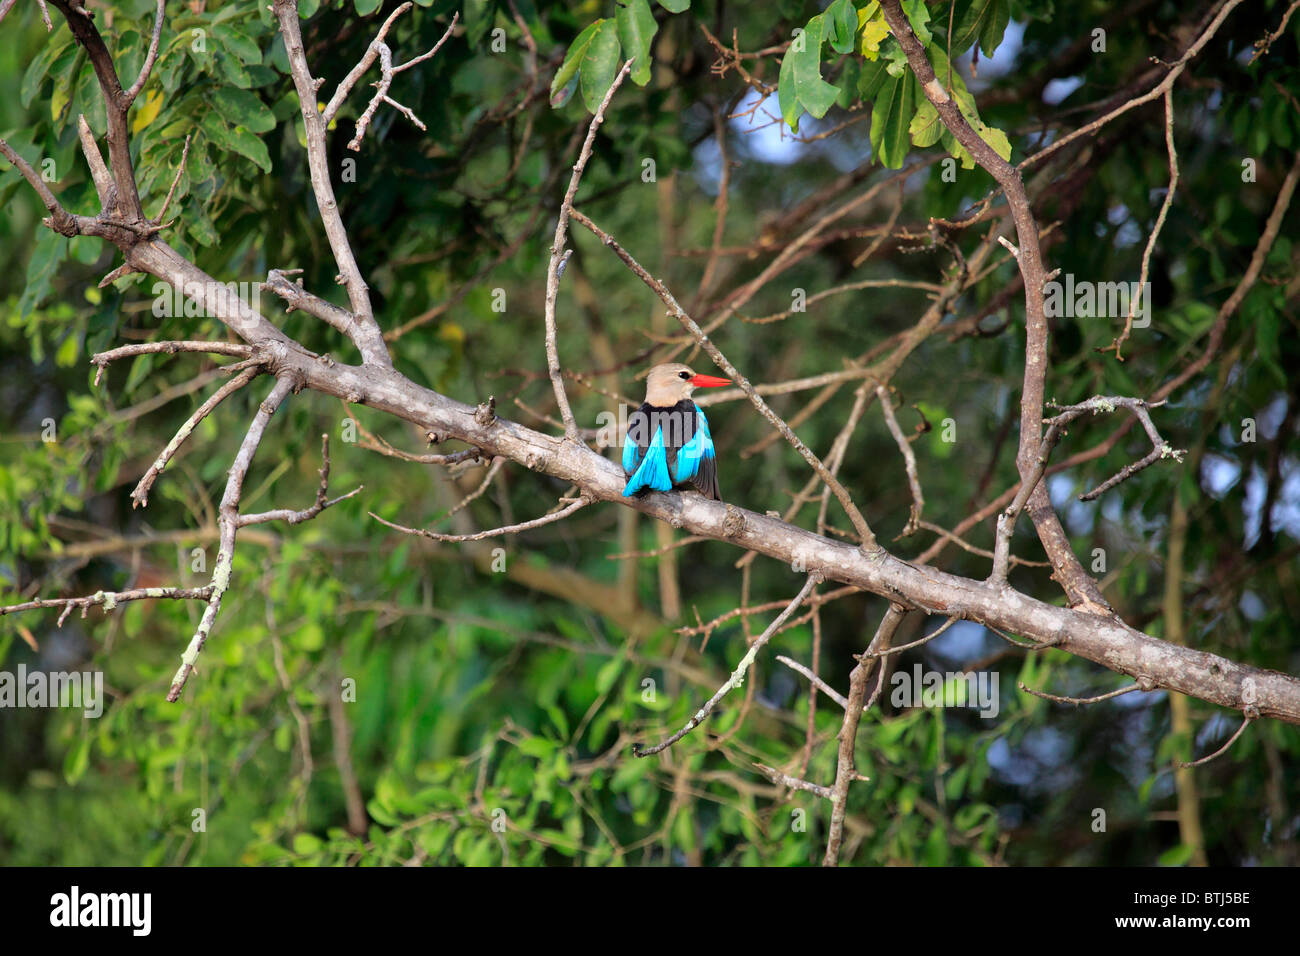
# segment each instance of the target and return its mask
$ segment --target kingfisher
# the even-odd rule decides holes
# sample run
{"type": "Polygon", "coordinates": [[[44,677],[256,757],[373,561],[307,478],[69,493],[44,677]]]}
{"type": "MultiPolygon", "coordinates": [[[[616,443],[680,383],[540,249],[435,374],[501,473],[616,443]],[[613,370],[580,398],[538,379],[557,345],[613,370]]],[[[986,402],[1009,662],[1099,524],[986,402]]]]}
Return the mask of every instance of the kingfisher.
{"type": "Polygon", "coordinates": [[[648,373],[645,402],[629,416],[622,465],[628,478],[623,495],[632,496],[647,489],[669,491],[676,487],[691,485],[708,499],[720,500],[715,452],[705,414],[691,399],[695,387],[719,387],[732,384],[728,379],[695,373],[688,365],[673,363],[654,366],[648,373]]]}

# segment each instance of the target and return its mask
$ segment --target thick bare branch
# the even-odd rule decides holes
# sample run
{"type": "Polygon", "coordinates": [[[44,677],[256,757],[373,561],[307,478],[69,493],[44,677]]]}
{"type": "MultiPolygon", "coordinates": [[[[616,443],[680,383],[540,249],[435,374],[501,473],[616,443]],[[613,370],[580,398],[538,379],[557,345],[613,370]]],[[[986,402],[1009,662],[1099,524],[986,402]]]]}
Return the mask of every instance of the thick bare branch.
{"type": "Polygon", "coordinates": [[[75,235],[78,231],[76,218],[64,209],[47,185],[28,162],[11,147],[4,139],[0,138],[0,154],[17,168],[24,178],[36,192],[50,215],[44,222],[48,227],[65,236],[75,235]]]}
{"type": "Polygon", "coordinates": [[[301,273],[300,269],[285,270],[271,269],[262,287],[274,293],[286,302],[286,311],[300,310],[321,319],[334,328],[352,338],[356,330],[356,318],[354,314],[312,294],[304,289],[300,279],[297,283],[289,280],[288,276],[301,273]]]}
{"type": "MultiPolygon", "coordinates": [[[[892,33],[897,38],[920,85],[945,126],[981,167],[994,177],[1007,199],[1017,234],[1017,262],[1024,281],[1026,320],[1026,343],[1017,467],[1024,483],[1034,467],[1042,430],[1041,422],[1048,357],[1048,332],[1043,291],[1047,276],[1039,238],[1040,232],[1019,170],[1001,157],[968,122],[951,95],[937,77],[898,0],[882,0],[882,11],[892,33]]],[[[1036,484],[1029,496],[1031,517],[1053,567],[1054,577],[1064,589],[1071,604],[1104,612],[1110,610],[1098,586],[1079,563],[1044,487],[1036,484]]]]}
{"type": "MultiPolygon", "coordinates": [[[[1225,658],[1149,638],[1105,611],[1054,606],[997,586],[906,564],[883,553],[864,554],[860,549],[735,506],[672,493],[627,499],[621,495],[625,479],[621,468],[578,444],[561,440],[493,416],[480,416],[473,407],[422,387],[379,363],[353,366],[327,361],[298,345],[239,298],[227,301],[203,290],[195,300],[242,338],[275,374],[324,394],[367,406],[418,426],[423,433],[466,442],[487,456],[502,456],[535,471],[574,483],[587,498],[633,508],[696,535],[721,540],[791,565],[795,560],[827,577],[910,606],[924,607],[1029,637],[1039,646],[1054,646],[1155,685],[1249,713],[1300,723],[1300,680],[1277,672],[1239,665],[1225,658]]],[[[93,218],[69,216],[60,232],[102,236],[119,247],[133,267],[180,287],[214,285],[215,281],[158,238],[143,243],[139,232],[93,218]]],[[[1247,277],[1220,313],[1231,314],[1256,278],[1300,174],[1299,159],[1284,184],[1247,277]]],[[[110,127],[109,149],[115,183],[123,170],[110,127]]],[[[1204,358],[1209,361],[1223,333],[1217,322],[1204,358]]],[[[1195,363],[1183,372],[1189,377],[1205,367],[1195,363]]],[[[1187,381],[1181,373],[1166,389],[1187,381]]],[[[61,0],[53,0],[66,13],[73,9],[61,0]]],[[[1017,238],[1022,255],[1027,246],[1023,235],[1017,238]]]]}
{"type": "MultiPolygon", "coordinates": [[[[49,0],[64,16],[74,37],[86,52],[94,69],[105,104],[107,123],[107,138],[111,174],[115,190],[114,200],[121,220],[129,224],[143,223],[144,219],[129,148],[130,136],[127,114],[131,104],[122,88],[112,57],[94,21],[76,0],[49,0]]],[[[104,213],[113,213],[113,207],[106,203],[104,213]]]]}

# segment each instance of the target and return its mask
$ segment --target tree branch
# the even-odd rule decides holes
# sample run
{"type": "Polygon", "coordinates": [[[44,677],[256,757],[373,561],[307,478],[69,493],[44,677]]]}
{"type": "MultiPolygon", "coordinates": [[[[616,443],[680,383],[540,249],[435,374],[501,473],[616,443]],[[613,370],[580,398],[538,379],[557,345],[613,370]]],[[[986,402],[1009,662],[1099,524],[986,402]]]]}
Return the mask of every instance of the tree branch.
{"type": "MultiPolygon", "coordinates": [[[[1047,279],[1039,239],[1039,230],[1019,170],[1003,158],[971,127],[942,83],[938,80],[901,7],[900,0],[880,0],[885,20],[906,54],[911,69],[948,130],[969,153],[996,180],[1006,196],[1015,226],[1019,248],[1016,259],[1024,279],[1026,318],[1026,357],[1021,402],[1021,425],[1017,466],[1025,485],[1034,468],[1042,429],[1041,422],[1048,357],[1048,335],[1043,288],[1047,279]]],[[[1070,603],[1105,613],[1109,608],[1097,585],[1079,563],[1044,487],[1037,485],[1029,493],[1031,517],[1052,565],[1055,579],[1063,586],[1070,603]]]]}
{"type": "Polygon", "coordinates": [[[372,518],[389,527],[407,534],[416,535],[443,542],[467,542],[516,533],[562,520],[591,503],[589,499],[580,496],[571,500],[561,509],[535,519],[512,525],[471,534],[444,534],[423,529],[411,528],[388,521],[372,512],[367,512],[372,518]]]}
{"type": "Polygon", "coordinates": [[[780,627],[801,604],[821,578],[820,574],[814,572],[808,576],[800,591],[761,635],[755,639],[728,679],[705,705],[701,707],[681,730],[660,743],[644,749],[638,744],[633,745],[632,754],[637,757],[646,757],[663,751],[679,740],[704,721],[726,694],[741,684],[745,675],[760,651],[780,627]]]}
{"type": "MultiPolygon", "coordinates": [[[[845,713],[838,737],[838,749],[836,777],[831,796],[832,810],[823,865],[830,867],[838,866],[849,787],[855,778],[855,747],[857,734],[864,708],[867,685],[878,664],[877,654],[888,647],[899,625],[907,613],[906,609],[897,604],[891,603],[866,651],[850,674],[850,691],[846,701],[845,713]]],[[[883,683],[883,668],[880,675],[883,683]]]]}
{"type": "Polygon", "coordinates": [[[311,184],[323,225],[339,271],[339,280],[347,290],[354,320],[349,334],[366,363],[391,369],[392,360],[373,312],[368,287],[363,278],[344,227],[332,186],[325,140],[327,121],[317,108],[316,94],[321,82],[312,78],[302,42],[297,0],[275,0],[272,9],[279,22],[304,124],[311,184]]]}
{"type": "Polygon", "coordinates": [[[219,389],[202,404],[185,422],[142,477],[131,494],[134,507],[147,507],[149,493],[155,480],[197,425],[227,397],[247,384],[260,373],[261,369],[255,366],[244,371],[219,389]]]}
{"type": "Polygon", "coordinates": [[[322,434],[322,466],[319,471],[320,483],[314,504],[306,509],[296,511],[288,509],[281,509],[255,514],[238,516],[238,526],[241,527],[281,520],[292,526],[314,518],[327,508],[354,496],[364,489],[363,484],[343,495],[332,499],[328,499],[328,482],[331,465],[328,434],[322,434]]]}
{"type": "Polygon", "coordinates": [[[238,509],[246,475],[271,417],[294,387],[294,379],[286,376],[279,379],[254,416],[230,469],[218,516],[219,550],[214,568],[209,601],[195,633],[183,655],[181,665],[172,679],[167,698],[169,702],[177,702],[206,642],[221,606],[223,597],[229,587],[237,532],[240,525],[238,509]]]}
{"type": "Polygon", "coordinates": [[[630,71],[632,61],[628,60],[623,65],[606,92],[591,121],[560,208],[548,266],[545,300],[545,342],[549,375],[564,425],[566,440],[579,441],[577,425],[566,394],[558,352],[558,338],[556,312],[560,276],[569,254],[565,250],[569,219],[573,212],[573,202],[587,163],[590,158],[596,135],[615,92],[630,71]]]}

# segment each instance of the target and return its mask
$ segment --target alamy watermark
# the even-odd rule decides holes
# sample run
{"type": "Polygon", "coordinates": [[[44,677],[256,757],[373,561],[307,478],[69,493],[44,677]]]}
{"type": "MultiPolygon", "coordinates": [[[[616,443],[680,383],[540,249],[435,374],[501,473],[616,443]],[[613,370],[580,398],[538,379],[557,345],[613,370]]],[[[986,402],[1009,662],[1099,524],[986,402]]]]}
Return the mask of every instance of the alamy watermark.
{"type": "Polygon", "coordinates": [[[1044,308],[1047,317],[1103,318],[1126,319],[1132,310],[1134,328],[1146,328],[1150,325],[1151,283],[1076,281],[1074,274],[1065,274],[1064,281],[1053,280],[1044,284],[1044,308]]]}
{"type": "Polygon", "coordinates": [[[892,674],[890,680],[892,687],[890,702],[895,708],[916,707],[962,707],[978,709],[981,717],[994,719],[999,713],[999,675],[987,671],[973,672],[951,672],[925,671],[918,662],[910,673],[901,669],[892,674]]]}
{"type": "Polygon", "coordinates": [[[213,280],[209,282],[185,282],[181,285],[160,281],[154,283],[152,290],[154,297],[152,312],[155,317],[213,317],[232,314],[242,311],[236,304],[241,303],[247,310],[260,311],[261,282],[221,282],[213,280]]]}
{"type": "Polygon", "coordinates": [[[136,892],[106,893],[82,892],[78,885],[72,885],[69,893],[56,893],[51,898],[50,925],[54,927],[129,928],[134,936],[148,936],[151,931],[151,911],[152,897],[150,892],[136,892]]]}
{"type": "Polygon", "coordinates": [[[83,709],[85,717],[98,718],[103,714],[103,671],[87,672],[71,672],[35,670],[28,672],[26,665],[19,663],[16,673],[0,670],[0,708],[23,708],[70,707],[83,709]]]}

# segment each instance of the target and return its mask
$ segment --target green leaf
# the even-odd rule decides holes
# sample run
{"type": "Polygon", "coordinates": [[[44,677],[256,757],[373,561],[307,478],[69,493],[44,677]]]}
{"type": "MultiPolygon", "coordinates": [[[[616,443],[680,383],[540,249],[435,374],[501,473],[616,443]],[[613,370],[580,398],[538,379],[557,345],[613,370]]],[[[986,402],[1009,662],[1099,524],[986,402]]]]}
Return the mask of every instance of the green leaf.
{"type": "Polygon", "coordinates": [[[908,152],[910,141],[909,129],[914,110],[915,83],[914,76],[909,72],[902,76],[887,83],[877,95],[873,105],[870,136],[873,153],[884,167],[894,169],[901,168],[908,152]]]}
{"type": "Polygon", "coordinates": [[[215,113],[206,113],[201,123],[202,128],[216,145],[228,151],[237,153],[251,160],[267,173],[271,172],[271,162],[266,146],[258,137],[244,129],[228,127],[215,113]]]}
{"type": "Polygon", "coordinates": [[[70,247],[67,239],[51,230],[40,230],[29,260],[23,292],[19,300],[19,318],[27,318],[35,307],[50,294],[52,278],[68,255],[70,247]]]}
{"type": "Polygon", "coordinates": [[[1004,161],[1010,161],[1011,145],[1005,132],[997,128],[987,126],[981,123],[976,129],[984,139],[1004,161]]]}
{"type": "Polygon", "coordinates": [[[612,83],[620,65],[620,53],[621,47],[616,24],[607,19],[599,22],[590,43],[584,52],[579,68],[579,85],[585,104],[590,112],[595,113],[612,83]]]}
{"type": "Polygon", "coordinates": [[[661,6],[672,13],[681,13],[690,8],[690,0],[658,0],[661,6]]]}
{"type": "Polygon", "coordinates": [[[794,92],[804,109],[820,120],[835,103],[835,98],[840,95],[840,89],[822,80],[822,47],[823,31],[827,28],[822,13],[810,20],[802,36],[803,42],[798,50],[792,46],[787,54],[793,72],[794,92]]]}
{"type": "Polygon", "coordinates": [[[52,73],[57,80],[70,65],[78,50],[69,31],[63,43],[56,40],[44,47],[25,72],[20,87],[20,103],[24,108],[28,108],[41,87],[46,76],[52,73]]]}
{"type": "Polygon", "coordinates": [[[602,665],[597,674],[595,684],[597,694],[605,694],[612,686],[621,671],[624,662],[622,657],[616,657],[602,665]]]}
{"type": "Polygon", "coordinates": [[[82,733],[66,754],[63,767],[64,776],[68,783],[75,785],[84,774],[88,766],[90,749],[93,737],[88,733],[82,733]]]}
{"type": "Polygon", "coordinates": [[[877,59],[864,64],[857,82],[859,94],[863,101],[873,100],[883,84],[888,78],[885,61],[877,59]]]}
{"type": "Polygon", "coordinates": [[[990,58],[1001,43],[1010,19],[1010,6],[1007,0],[997,0],[992,14],[986,21],[980,32],[980,46],[983,53],[990,58]]]}
{"type": "Polygon", "coordinates": [[[781,61],[778,77],[778,104],[782,117],[793,132],[797,132],[799,119],[802,114],[802,110],[795,89],[793,63],[793,57],[788,54],[781,61]]]}
{"type": "Polygon", "coordinates": [[[310,622],[294,633],[292,640],[293,645],[300,650],[311,652],[321,649],[325,642],[325,636],[322,628],[317,622],[310,622]]]}
{"type": "Polygon", "coordinates": [[[252,77],[237,57],[223,50],[216,53],[214,58],[222,73],[228,82],[239,88],[246,89],[252,87],[252,77]]]}
{"type": "Polygon", "coordinates": [[[882,43],[881,50],[884,54],[886,69],[890,76],[900,77],[910,70],[905,52],[895,38],[891,37],[886,42],[882,43]]]}
{"type": "Polygon", "coordinates": [[[911,26],[922,46],[926,46],[930,44],[932,34],[927,25],[930,20],[930,14],[925,4],[925,0],[903,0],[902,7],[911,26]]]}
{"type": "Polygon", "coordinates": [[[553,81],[550,92],[551,105],[558,108],[566,102],[571,94],[570,84],[577,76],[581,60],[603,20],[597,20],[578,34],[568,49],[564,60],[553,81]]]}
{"type": "Polygon", "coordinates": [[[1161,866],[1182,866],[1192,857],[1193,849],[1191,845],[1180,843],[1160,855],[1157,862],[1161,866]]]}
{"type": "Polygon", "coordinates": [[[275,127],[276,121],[269,108],[254,94],[236,87],[218,87],[212,97],[212,103],[220,114],[233,125],[242,126],[255,133],[267,132],[275,127]]]}
{"type": "Polygon", "coordinates": [[[643,86],[650,80],[652,62],[650,54],[651,43],[658,29],[658,25],[649,6],[648,0],[630,0],[626,6],[620,6],[616,15],[617,31],[625,57],[634,58],[634,66],[629,77],[639,86],[643,86]]]}
{"type": "Polygon", "coordinates": [[[354,0],[355,9],[358,14],[362,16],[369,16],[382,5],[382,0],[354,0]]]}
{"type": "Polygon", "coordinates": [[[837,82],[840,92],[836,101],[837,105],[846,109],[852,106],[856,99],[858,91],[862,66],[857,57],[849,57],[846,61],[837,82]]]}
{"type": "Polygon", "coordinates": [[[827,9],[823,15],[828,25],[827,38],[832,49],[837,53],[846,54],[853,52],[855,38],[858,26],[857,12],[851,0],[836,0],[827,9]]]}
{"type": "Polygon", "coordinates": [[[244,33],[229,24],[223,24],[215,28],[214,33],[219,42],[245,64],[262,64],[262,52],[257,42],[244,33]]]}
{"type": "Polygon", "coordinates": [[[303,832],[296,834],[293,839],[293,852],[301,856],[308,856],[318,852],[322,849],[323,843],[320,838],[312,834],[303,832]]]}
{"type": "Polygon", "coordinates": [[[522,739],[518,748],[525,755],[536,758],[543,758],[548,757],[558,749],[559,743],[543,737],[533,736],[522,739]]]}
{"type": "Polygon", "coordinates": [[[944,131],[944,127],[941,121],[937,110],[928,99],[922,98],[909,126],[909,132],[913,145],[919,148],[929,147],[939,141],[944,131]]]}
{"type": "Polygon", "coordinates": [[[954,55],[964,52],[978,39],[984,54],[990,56],[1000,43],[1010,18],[1010,7],[1007,0],[974,0],[962,15],[952,37],[951,51],[954,55]]]}

